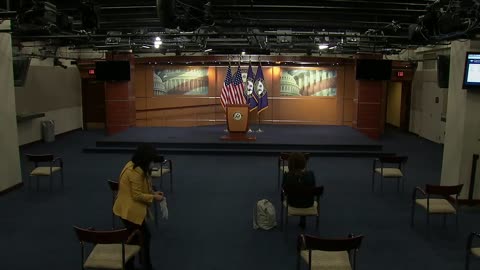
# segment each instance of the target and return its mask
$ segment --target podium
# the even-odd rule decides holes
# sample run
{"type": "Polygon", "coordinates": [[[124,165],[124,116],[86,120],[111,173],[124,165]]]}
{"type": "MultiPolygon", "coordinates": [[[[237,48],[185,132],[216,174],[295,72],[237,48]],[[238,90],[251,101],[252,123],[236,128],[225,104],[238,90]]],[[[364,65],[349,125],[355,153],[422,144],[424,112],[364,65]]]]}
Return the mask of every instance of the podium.
{"type": "Polygon", "coordinates": [[[253,141],[257,139],[253,136],[247,136],[248,126],[249,110],[249,106],[245,104],[228,104],[226,107],[226,117],[228,130],[228,134],[221,137],[222,140],[239,141],[253,141]]]}

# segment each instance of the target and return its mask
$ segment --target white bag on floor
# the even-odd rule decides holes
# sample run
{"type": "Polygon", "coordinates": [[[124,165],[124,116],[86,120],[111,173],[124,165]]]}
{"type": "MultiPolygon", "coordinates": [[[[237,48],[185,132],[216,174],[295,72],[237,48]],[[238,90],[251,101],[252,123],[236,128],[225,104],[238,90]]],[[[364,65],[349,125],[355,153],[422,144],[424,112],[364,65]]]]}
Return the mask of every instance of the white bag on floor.
{"type": "Polygon", "coordinates": [[[266,199],[263,199],[257,202],[253,212],[253,227],[254,229],[258,229],[269,230],[273,228],[277,225],[275,209],[272,203],[266,199]]]}

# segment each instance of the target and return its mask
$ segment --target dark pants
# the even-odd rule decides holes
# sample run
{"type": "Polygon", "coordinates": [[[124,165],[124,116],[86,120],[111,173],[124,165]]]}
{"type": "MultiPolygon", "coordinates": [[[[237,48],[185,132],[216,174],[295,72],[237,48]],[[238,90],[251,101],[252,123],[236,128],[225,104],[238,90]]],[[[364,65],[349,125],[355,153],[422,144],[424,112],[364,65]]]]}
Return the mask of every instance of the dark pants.
{"type": "MultiPolygon", "coordinates": [[[[145,269],[152,269],[151,259],[150,254],[150,244],[151,236],[150,231],[145,221],[140,225],[131,222],[127,220],[122,219],[122,221],[129,232],[131,233],[136,230],[140,230],[142,234],[143,240],[142,250],[141,252],[142,260],[141,260],[143,265],[145,269]]],[[[127,263],[127,268],[128,270],[132,269],[133,270],[134,268],[134,261],[132,260],[127,263]]],[[[141,240],[137,237],[138,238],[134,239],[133,243],[139,244],[141,240]]]]}

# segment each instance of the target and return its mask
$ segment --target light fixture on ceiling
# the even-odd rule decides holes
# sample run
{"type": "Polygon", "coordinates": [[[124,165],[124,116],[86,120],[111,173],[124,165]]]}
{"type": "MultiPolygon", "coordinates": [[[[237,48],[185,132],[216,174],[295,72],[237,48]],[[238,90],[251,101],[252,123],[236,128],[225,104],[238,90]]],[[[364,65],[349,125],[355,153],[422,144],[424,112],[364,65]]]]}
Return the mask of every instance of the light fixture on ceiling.
{"type": "Polygon", "coordinates": [[[319,44],[318,48],[320,49],[318,50],[324,50],[329,48],[329,45],[327,44],[319,44]]]}
{"type": "Polygon", "coordinates": [[[142,45],[141,48],[148,49],[151,47],[147,45],[142,45]]]}
{"type": "Polygon", "coordinates": [[[243,56],[246,54],[245,50],[242,50],[241,53],[242,57],[243,56]]]}
{"type": "Polygon", "coordinates": [[[162,42],[160,38],[161,37],[156,37],[154,43],[154,47],[155,49],[159,49],[161,44],[162,44],[162,42]]]}
{"type": "Polygon", "coordinates": [[[212,50],[210,47],[209,49],[205,49],[204,52],[211,52],[212,50]]]}

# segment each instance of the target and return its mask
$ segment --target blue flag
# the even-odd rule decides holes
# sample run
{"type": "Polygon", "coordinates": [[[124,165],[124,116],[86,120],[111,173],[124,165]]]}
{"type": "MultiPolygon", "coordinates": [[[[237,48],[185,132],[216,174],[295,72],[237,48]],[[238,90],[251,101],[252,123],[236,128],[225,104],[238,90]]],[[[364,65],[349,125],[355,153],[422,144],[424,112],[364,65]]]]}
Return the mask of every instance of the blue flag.
{"type": "Polygon", "coordinates": [[[249,106],[250,111],[252,111],[256,109],[258,105],[258,98],[255,91],[254,90],[254,86],[255,78],[251,64],[250,64],[248,68],[247,74],[247,78],[245,91],[245,95],[247,103],[249,106]]]}
{"type": "Polygon", "coordinates": [[[264,110],[268,108],[268,99],[267,90],[264,84],[264,78],[262,68],[260,64],[259,64],[256,75],[255,82],[255,90],[256,94],[258,97],[258,114],[259,114],[264,110]]]}

